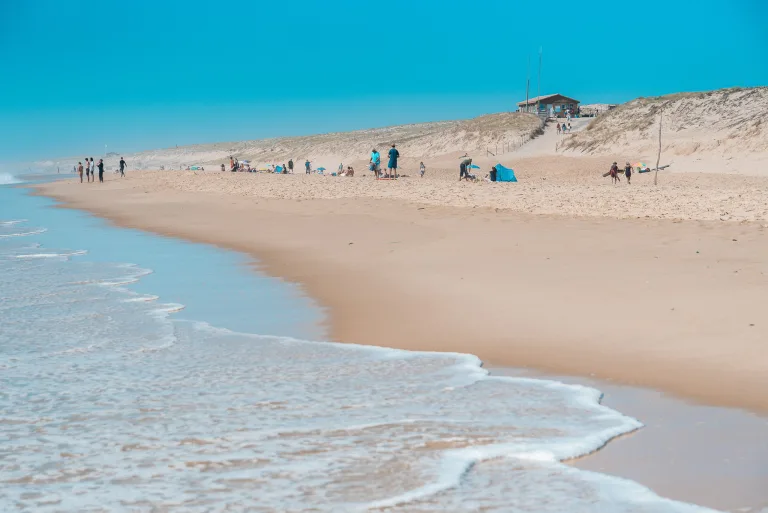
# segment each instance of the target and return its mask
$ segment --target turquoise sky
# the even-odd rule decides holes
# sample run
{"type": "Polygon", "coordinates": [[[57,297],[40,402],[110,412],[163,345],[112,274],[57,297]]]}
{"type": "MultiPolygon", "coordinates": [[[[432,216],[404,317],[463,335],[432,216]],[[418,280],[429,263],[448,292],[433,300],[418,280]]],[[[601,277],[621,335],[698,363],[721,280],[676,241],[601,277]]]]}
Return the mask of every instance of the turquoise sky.
{"type": "Polygon", "coordinates": [[[102,154],[105,145],[117,152],[195,143],[341,130],[471,116],[510,109],[525,96],[527,61],[531,58],[532,96],[535,91],[538,48],[543,47],[542,93],[561,92],[585,102],[621,102],[640,96],[735,86],[768,85],[768,1],[762,0],[647,0],[640,2],[551,0],[547,2],[422,0],[378,2],[340,0],[314,1],[179,1],[1,0],[0,5],[0,161],[16,161],[68,155],[102,154]]]}

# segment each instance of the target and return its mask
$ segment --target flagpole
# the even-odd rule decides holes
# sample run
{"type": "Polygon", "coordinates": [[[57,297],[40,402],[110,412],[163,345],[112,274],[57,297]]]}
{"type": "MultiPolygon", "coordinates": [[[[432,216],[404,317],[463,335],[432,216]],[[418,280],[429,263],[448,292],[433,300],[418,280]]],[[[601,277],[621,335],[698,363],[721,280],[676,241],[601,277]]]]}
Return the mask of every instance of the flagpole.
{"type": "Polygon", "coordinates": [[[542,55],[543,47],[540,47],[539,56],[539,67],[538,71],[537,90],[537,116],[540,108],[540,95],[541,97],[540,90],[541,73],[542,61],[542,55]]]}

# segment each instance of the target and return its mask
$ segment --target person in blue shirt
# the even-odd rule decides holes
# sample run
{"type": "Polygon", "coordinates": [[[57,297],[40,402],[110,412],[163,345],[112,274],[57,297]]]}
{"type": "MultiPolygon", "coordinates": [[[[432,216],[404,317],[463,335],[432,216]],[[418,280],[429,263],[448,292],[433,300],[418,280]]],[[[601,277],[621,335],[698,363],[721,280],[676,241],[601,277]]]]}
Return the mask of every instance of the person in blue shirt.
{"type": "Polygon", "coordinates": [[[393,143],[392,146],[388,153],[389,157],[388,168],[388,176],[391,178],[397,178],[397,160],[400,154],[393,143]]]}
{"type": "Polygon", "coordinates": [[[309,160],[307,159],[305,163],[305,170],[306,174],[310,174],[311,164],[309,160]]]}
{"type": "Polygon", "coordinates": [[[380,171],[380,155],[378,151],[374,148],[372,151],[370,161],[370,169],[374,172],[375,178],[379,179],[380,171]]]}

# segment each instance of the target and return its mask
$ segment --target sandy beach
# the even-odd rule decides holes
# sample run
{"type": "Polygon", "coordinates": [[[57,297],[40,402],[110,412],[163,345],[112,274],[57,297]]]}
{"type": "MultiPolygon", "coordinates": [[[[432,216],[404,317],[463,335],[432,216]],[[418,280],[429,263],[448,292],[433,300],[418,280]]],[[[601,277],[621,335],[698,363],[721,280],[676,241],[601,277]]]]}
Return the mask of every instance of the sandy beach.
{"type": "Polygon", "coordinates": [[[278,163],[300,149],[316,167],[342,161],[358,170],[353,178],[304,173],[297,156],[297,174],[218,172],[225,148],[203,146],[146,152],[136,159],[149,167],[120,178],[109,172],[106,184],[82,184],[70,179],[36,186],[38,193],[60,200],[62,207],[86,210],[119,225],[240,251],[253,257],[260,271],[297,285],[326,311],[325,330],[332,341],[414,350],[472,353],[501,374],[547,377],[606,390],[607,404],[649,423],[648,428],[621,438],[596,454],[572,462],[576,467],[632,479],[667,497],[731,511],[760,511],[768,498],[762,493],[765,415],[768,411],[768,360],[763,356],[768,327],[761,314],[768,291],[768,181],[763,127],[746,115],[729,125],[691,116],[702,103],[767,96],[762,89],[673,96],[664,104],[670,115],[665,156],[674,166],[658,173],[637,173],[615,185],[601,175],[615,162],[649,160],[658,101],[634,101],[594,120],[573,120],[573,132],[559,135],[550,124],[538,133],[535,118],[510,115],[318,136],[241,143],[238,155],[258,161],[269,152],[278,163]],[[376,181],[358,153],[392,135],[406,137],[398,181],[376,181]],[[518,183],[493,183],[482,179],[496,162],[515,169],[518,183]],[[478,167],[476,182],[458,182],[458,158],[470,151],[478,167]],[[206,170],[177,170],[195,162],[206,162],[206,170]],[[174,171],[156,169],[160,162],[173,162],[174,171]],[[418,163],[426,163],[427,175],[419,178],[418,163]]]}
{"type": "MultiPolygon", "coordinates": [[[[762,300],[768,293],[765,226],[758,220],[728,222],[708,219],[709,199],[690,194],[691,207],[670,209],[673,215],[692,219],[652,219],[612,219],[601,210],[580,209],[583,216],[537,215],[488,206],[501,198],[525,192],[502,190],[503,184],[445,184],[408,179],[394,183],[362,178],[344,179],[315,176],[246,175],[145,172],[91,186],[68,181],[40,186],[40,192],[124,225],[236,249],[254,255],[265,272],[300,284],[328,310],[333,340],[402,348],[470,352],[491,364],[538,368],[553,372],[598,377],[665,390],[711,403],[768,411],[768,362],[762,355],[768,327],[762,320],[762,300]],[[461,188],[468,194],[485,194],[487,204],[473,207],[439,206],[429,190],[461,188]]],[[[733,188],[752,192],[759,203],[762,189],[742,183],[756,178],[734,177],[733,188]]],[[[603,197],[614,198],[613,186],[587,185],[603,197]]],[[[659,190],[639,186],[631,193],[656,196],[659,190]]],[[[555,211],[559,197],[551,195],[545,209],[555,211]]],[[[715,183],[715,177],[703,175],[692,179],[715,183]]],[[[713,187],[710,194],[728,194],[713,187]]]]}

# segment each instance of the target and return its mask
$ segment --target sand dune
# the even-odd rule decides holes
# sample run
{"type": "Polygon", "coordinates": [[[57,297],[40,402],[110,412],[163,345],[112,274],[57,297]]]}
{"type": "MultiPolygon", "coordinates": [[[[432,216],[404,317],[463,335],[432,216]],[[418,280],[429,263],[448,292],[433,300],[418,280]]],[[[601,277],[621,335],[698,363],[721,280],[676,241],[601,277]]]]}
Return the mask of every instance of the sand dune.
{"type": "Polygon", "coordinates": [[[652,98],[639,98],[619,106],[594,120],[585,130],[566,137],[561,148],[576,154],[625,156],[632,159],[643,159],[655,162],[658,149],[658,130],[660,114],[663,109],[662,140],[662,154],[667,163],[672,160],[683,165],[676,167],[677,171],[732,172],[747,174],[768,174],[768,87],[746,89],[736,88],[698,93],[683,93],[652,98]]]}
{"type": "Polygon", "coordinates": [[[174,168],[190,165],[216,165],[227,162],[231,155],[241,160],[249,160],[254,167],[265,167],[270,164],[278,165],[293,159],[298,168],[303,166],[304,159],[312,160],[313,166],[335,169],[339,163],[357,165],[367,162],[371,149],[377,148],[383,155],[394,142],[404,159],[412,161],[452,153],[472,152],[481,149],[518,145],[535,135],[541,126],[540,120],[534,115],[522,113],[498,113],[467,120],[437,122],[405,125],[347,132],[224,143],[204,144],[141,152],[128,156],[135,168],[143,169],[174,168]]]}

